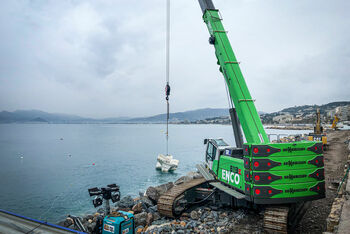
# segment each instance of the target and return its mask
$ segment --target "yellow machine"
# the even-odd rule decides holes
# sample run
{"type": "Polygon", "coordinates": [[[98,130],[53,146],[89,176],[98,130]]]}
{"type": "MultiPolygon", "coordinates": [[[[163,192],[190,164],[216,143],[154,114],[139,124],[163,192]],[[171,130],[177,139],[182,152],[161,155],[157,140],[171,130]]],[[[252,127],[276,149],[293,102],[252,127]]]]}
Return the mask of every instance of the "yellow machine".
{"type": "Polygon", "coordinates": [[[337,124],[339,120],[339,119],[335,113],[334,119],[332,124],[332,128],[333,130],[337,130],[337,124]]]}
{"type": "MultiPolygon", "coordinates": [[[[321,110],[317,109],[316,114],[316,124],[314,127],[314,131],[313,133],[309,133],[308,140],[311,141],[322,141],[324,150],[326,150],[327,146],[327,137],[325,133],[323,133],[323,128],[321,124],[320,111],[321,110]]],[[[334,124],[334,121],[333,122],[334,124]]],[[[332,126],[333,128],[333,125],[332,126]]]]}

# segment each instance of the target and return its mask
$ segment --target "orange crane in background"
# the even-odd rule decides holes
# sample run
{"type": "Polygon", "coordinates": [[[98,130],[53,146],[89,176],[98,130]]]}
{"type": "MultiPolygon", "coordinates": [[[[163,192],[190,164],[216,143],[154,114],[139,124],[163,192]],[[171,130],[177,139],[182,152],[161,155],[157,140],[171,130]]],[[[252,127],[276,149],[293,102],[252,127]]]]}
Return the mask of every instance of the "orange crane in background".
{"type": "Polygon", "coordinates": [[[339,129],[337,128],[337,124],[339,120],[338,116],[337,115],[336,113],[334,116],[334,119],[332,123],[332,127],[330,127],[334,130],[335,130],[339,129]]]}

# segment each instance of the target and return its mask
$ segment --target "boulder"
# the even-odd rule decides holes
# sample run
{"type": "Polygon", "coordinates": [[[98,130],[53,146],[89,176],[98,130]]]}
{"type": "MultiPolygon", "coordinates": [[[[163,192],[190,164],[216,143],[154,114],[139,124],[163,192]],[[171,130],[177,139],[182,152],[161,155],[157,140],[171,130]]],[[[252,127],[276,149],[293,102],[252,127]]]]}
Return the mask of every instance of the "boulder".
{"type": "Polygon", "coordinates": [[[147,233],[171,233],[172,231],[172,225],[169,223],[164,223],[162,224],[156,225],[152,225],[147,228],[147,233]]]}
{"type": "Polygon", "coordinates": [[[132,212],[133,210],[134,214],[138,214],[138,213],[142,212],[142,203],[140,202],[136,204],[132,207],[132,212]]]}
{"type": "Polygon", "coordinates": [[[159,213],[158,212],[154,212],[156,213],[153,213],[153,220],[156,221],[160,219],[161,217],[159,213]]]}
{"type": "Polygon", "coordinates": [[[68,217],[67,217],[63,224],[64,227],[68,227],[72,225],[73,223],[74,225],[74,222],[72,218],[68,217]]]}
{"type": "Polygon", "coordinates": [[[113,211],[123,211],[128,212],[132,209],[128,207],[115,207],[115,209],[111,210],[111,211],[115,210],[113,211]]]}
{"type": "Polygon", "coordinates": [[[91,219],[91,220],[95,217],[93,215],[89,214],[85,216],[84,216],[83,220],[86,220],[87,221],[91,219]]]}
{"type": "Polygon", "coordinates": [[[139,226],[135,228],[136,233],[142,233],[144,229],[144,227],[140,225],[141,226],[139,226]]]}
{"type": "Polygon", "coordinates": [[[153,203],[148,197],[144,196],[143,198],[142,196],[140,200],[143,205],[144,208],[146,209],[155,205],[153,203]]]}
{"type": "Polygon", "coordinates": [[[95,228],[96,224],[97,223],[89,223],[86,227],[89,233],[92,233],[95,228]]]}
{"type": "Polygon", "coordinates": [[[155,218],[152,224],[153,225],[160,225],[166,223],[168,223],[168,219],[167,221],[164,217],[157,220],[155,218]]]}
{"type": "Polygon", "coordinates": [[[141,226],[139,225],[145,226],[147,223],[146,218],[147,220],[147,213],[145,212],[144,212],[134,215],[134,218],[135,226],[141,226]]]}
{"type": "Polygon", "coordinates": [[[152,224],[153,220],[153,214],[152,213],[148,213],[147,215],[146,222],[148,226],[152,224]]]}
{"type": "Polygon", "coordinates": [[[152,206],[147,209],[147,210],[149,213],[153,213],[157,212],[157,205],[153,206],[152,206]]]}
{"type": "Polygon", "coordinates": [[[134,206],[135,204],[135,202],[133,198],[129,195],[125,197],[124,197],[119,201],[116,203],[116,207],[125,208],[130,208],[134,206]]]}
{"type": "Polygon", "coordinates": [[[196,211],[192,211],[190,214],[191,219],[196,220],[200,219],[199,218],[199,216],[197,212],[196,211]]]}
{"type": "Polygon", "coordinates": [[[154,187],[152,187],[152,186],[147,189],[145,195],[150,199],[156,204],[157,203],[160,196],[162,195],[174,186],[175,185],[171,182],[164,184],[154,187]]]}

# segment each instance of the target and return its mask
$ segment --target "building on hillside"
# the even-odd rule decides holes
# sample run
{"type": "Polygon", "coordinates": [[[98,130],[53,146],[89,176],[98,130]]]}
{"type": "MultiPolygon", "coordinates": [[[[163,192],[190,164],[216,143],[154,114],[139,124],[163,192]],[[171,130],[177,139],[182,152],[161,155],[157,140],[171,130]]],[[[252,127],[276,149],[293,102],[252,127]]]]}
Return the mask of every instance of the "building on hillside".
{"type": "Polygon", "coordinates": [[[329,110],[327,113],[327,117],[330,117],[328,118],[333,119],[335,114],[336,114],[336,109],[331,109],[333,110],[329,110]]]}
{"type": "Polygon", "coordinates": [[[293,120],[293,115],[289,114],[284,114],[280,115],[273,117],[273,121],[279,123],[285,123],[289,122],[293,120]]]}
{"type": "Polygon", "coordinates": [[[341,121],[345,121],[350,120],[350,105],[345,105],[347,106],[343,106],[337,107],[335,108],[335,112],[337,113],[339,118],[341,121]]]}

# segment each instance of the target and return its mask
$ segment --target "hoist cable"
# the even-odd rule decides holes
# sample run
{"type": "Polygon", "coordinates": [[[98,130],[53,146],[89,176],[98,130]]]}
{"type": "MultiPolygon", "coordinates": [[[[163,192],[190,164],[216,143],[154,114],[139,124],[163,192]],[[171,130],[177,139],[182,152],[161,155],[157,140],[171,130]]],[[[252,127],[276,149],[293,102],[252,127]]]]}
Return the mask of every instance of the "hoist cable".
{"type": "Polygon", "coordinates": [[[168,148],[169,129],[168,124],[169,126],[169,103],[170,87],[169,83],[170,69],[170,0],[167,0],[166,9],[166,86],[165,90],[166,94],[167,110],[166,123],[166,155],[169,155],[168,148]]]}

